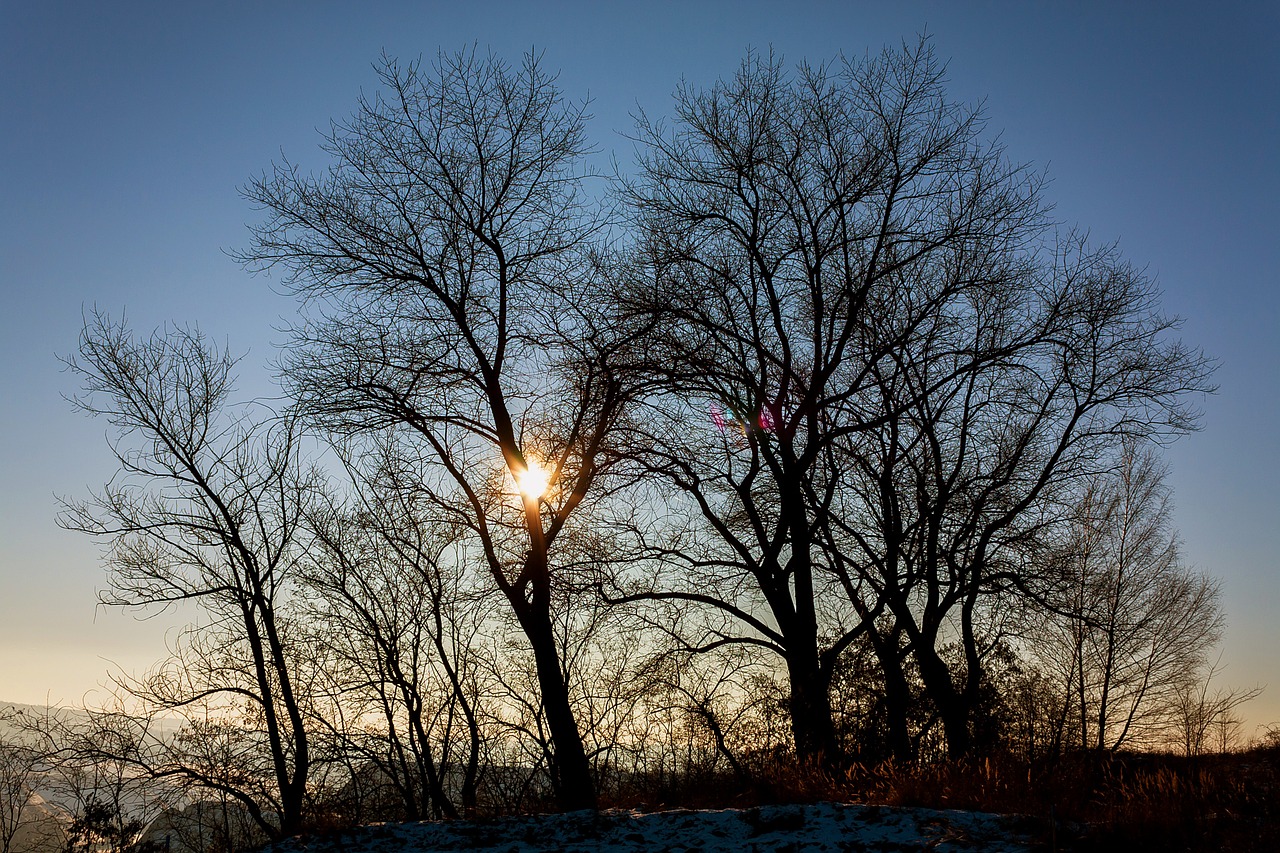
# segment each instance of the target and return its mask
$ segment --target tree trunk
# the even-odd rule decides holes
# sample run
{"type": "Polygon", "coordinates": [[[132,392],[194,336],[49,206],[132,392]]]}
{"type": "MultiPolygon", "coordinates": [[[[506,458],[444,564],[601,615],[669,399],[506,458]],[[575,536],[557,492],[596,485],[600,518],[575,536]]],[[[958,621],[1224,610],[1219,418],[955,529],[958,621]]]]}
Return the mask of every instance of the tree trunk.
{"type": "Polygon", "coordinates": [[[802,653],[788,657],[788,668],[790,680],[790,708],[794,741],[798,761],[803,766],[819,767],[829,770],[837,769],[841,758],[835,737],[827,680],[823,677],[815,650],[814,654],[802,653]]]}
{"type": "Polygon", "coordinates": [[[917,641],[916,658],[920,667],[920,674],[926,690],[935,704],[943,725],[949,758],[954,760],[968,757],[972,749],[972,741],[970,727],[970,709],[964,695],[956,689],[947,665],[930,646],[925,646],[917,641]]]}
{"type": "Polygon", "coordinates": [[[554,749],[554,776],[559,807],[566,811],[598,808],[590,767],[569,700],[568,688],[563,675],[549,615],[535,606],[524,609],[520,614],[520,620],[534,652],[542,703],[554,749]]]}
{"type": "Polygon", "coordinates": [[[867,631],[882,672],[885,701],[887,740],[890,753],[894,761],[900,764],[914,763],[916,757],[909,730],[909,716],[911,693],[902,664],[903,654],[893,639],[884,637],[874,627],[867,631]]]}

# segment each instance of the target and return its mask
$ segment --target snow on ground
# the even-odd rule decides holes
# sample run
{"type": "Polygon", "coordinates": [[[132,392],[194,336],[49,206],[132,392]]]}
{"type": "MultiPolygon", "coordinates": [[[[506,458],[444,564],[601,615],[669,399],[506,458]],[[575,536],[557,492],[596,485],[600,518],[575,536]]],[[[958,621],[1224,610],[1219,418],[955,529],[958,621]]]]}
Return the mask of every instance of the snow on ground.
{"type": "Polygon", "coordinates": [[[679,851],[707,853],[764,853],[861,851],[865,853],[896,853],[908,851],[970,851],[1022,853],[1037,847],[1018,827],[1018,819],[982,813],[820,803],[815,805],[785,805],[736,810],[637,813],[626,811],[584,812],[482,821],[429,822],[364,826],[347,832],[289,839],[266,849],[271,853],[417,853],[473,850],[500,853],[541,853],[545,851],[636,851],[679,851]]]}

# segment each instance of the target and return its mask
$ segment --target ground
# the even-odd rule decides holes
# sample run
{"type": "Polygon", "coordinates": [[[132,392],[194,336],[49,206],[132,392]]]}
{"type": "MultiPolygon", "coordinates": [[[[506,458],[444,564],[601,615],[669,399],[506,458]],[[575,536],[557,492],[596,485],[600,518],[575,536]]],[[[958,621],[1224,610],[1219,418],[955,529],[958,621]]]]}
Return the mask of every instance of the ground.
{"type": "Polygon", "coordinates": [[[811,805],[780,805],[739,810],[639,812],[614,810],[598,813],[584,812],[482,821],[432,822],[372,825],[329,835],[313,835],[287,840],[268,848],[268,853],[398,853],[402,851],[494,851],[498,853],[540,853],[544,851],[619,851],[680,851],[706,853],[754,853],[795,851],[889,853],[912,851],[971,851],[1021,853],[1037,847],[1021,829],[1019,819],[984,813],[822,803],[811,805]]]}

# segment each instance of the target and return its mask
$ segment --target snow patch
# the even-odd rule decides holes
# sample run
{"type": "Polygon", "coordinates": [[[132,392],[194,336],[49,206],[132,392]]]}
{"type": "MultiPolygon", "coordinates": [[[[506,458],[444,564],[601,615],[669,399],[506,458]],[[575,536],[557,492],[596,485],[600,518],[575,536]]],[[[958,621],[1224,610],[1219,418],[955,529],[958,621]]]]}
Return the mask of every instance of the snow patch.
{"type": "Polygon", "coordinates": [[[641,812],[625,811],[581,812],[480,821],[431,822],[371,825],[329,835],[300,836],[265,848],[272,853],[401,853],[405,851],[494,851],[498,853],[539,853],[557,851],[679,851],[707,853],[812,852],[823,853],[902,851],[983,851],[987,853],[1024,853],[1037,847],[1020,829],[1018,818],[971,812],[822,803],[811,805],[781,805],[738,810],[641,812]]]}

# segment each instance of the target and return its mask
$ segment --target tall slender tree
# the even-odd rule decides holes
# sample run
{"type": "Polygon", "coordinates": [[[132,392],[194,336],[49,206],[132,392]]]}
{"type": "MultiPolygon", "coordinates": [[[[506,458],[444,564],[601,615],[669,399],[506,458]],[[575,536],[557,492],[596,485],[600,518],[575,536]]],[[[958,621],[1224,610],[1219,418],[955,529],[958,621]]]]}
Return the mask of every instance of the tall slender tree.
{"type": "Polygon", "coordinates": [[[582,196],[585,110],[566,101],[532,54],[518,68],[471,51],[439,58],[432,70],[385,60],[379,72],[385,91],[362,101],[350,121],[335,123],[323,142],[334,163],[321,177],[307,177],[288,162],[251,183],[244,192],[268,213],[242,259],[253,269],[284,269],[286,283],[318,316],[298,327],[285,374],[304,411],[341,435],[389,428],[417,444],[436,461],[435,476],[423,485],[478,544],[493,582],[509,604],[535,656],[543,712],[554,744],[555,778],[562,807],[594,806],[594,790],[552,623],[558,540],[606,471],[602,452],[622,414],[627,391],[620,335],[601,319],[590,249],[600,223],[582,196]]]}
{"type": "Polygon", "coordinates": [[[1185,566],[1172,520],[1171,495],[1165,480],[1167,470],[1151,446],[1125,441],[1113,470],[1102,472],[1085,483],[1072,512],[1061,559],[1063,574],[1055,615],[1037,621],[1034,660],[1056,679],[1058,740],[1063,746],[1114,751],[1132,744],[1158,743],[1174,729],[1181,697],[1208,666],[1207,653],[1220,637],[1223,625],[1215,582],[1185,566]]]}
{"type": "Polygon", "coordinates": [[[294,834],[302,825],[312,759],[306,692],[296,675],[300,661],[285,612],[291,578],[299,555],[299,528],[317,481],[300,462],[297,423],[292,419],[263,418],[231,404],[235,360],[194,330],[178,327],[135,338],[124,322],[95,312],[85,322],[78,354],[64,360],[83,385],[74,403],[86,412],[106,418],[115,432],[110,442],[120,473],[88,500],[64,500],[60,524],[106,541],[112,582],[101,598],[107,605],[155,609],[188,602],[199,606],[203,618],[184,634],[176,659],[126,688],[150,705],[180,713],[189,708],[237,706],[252,723],[242,767],[204,772],[193,764],[141,755],[113,757],[150,773],[177,778],[192,786],[214,788],[237,799],[270,836],[294,834]],[[264,756],[263,780],[247,769],[264,756]]]}

